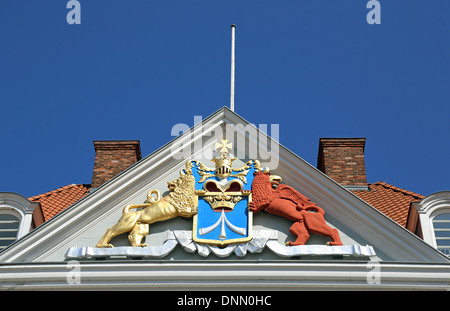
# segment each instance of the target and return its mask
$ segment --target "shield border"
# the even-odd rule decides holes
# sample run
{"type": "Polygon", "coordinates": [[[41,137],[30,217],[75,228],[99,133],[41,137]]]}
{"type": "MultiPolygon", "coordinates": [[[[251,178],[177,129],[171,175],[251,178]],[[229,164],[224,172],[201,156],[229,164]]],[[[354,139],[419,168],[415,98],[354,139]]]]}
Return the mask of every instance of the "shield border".
{"type": "MultiPolygon", "coordinates": [[[[232,244],[240,244],[250,242],[253,238],[253,212],[249,209],[249,205],[252,200],[252,196],[250,192],[241,192],[235,194],[242,196],[248,196],[247,210],[248,212],[248,230],[247,237],[222,240],[204,239],[198,237],[197,234],[198,228],[197,224],[198,214],[194,215],[193,222],[193,240],[197,243],[212,245],[223,247],[224,246],[232,244]]],[[[207,192],[205,193],[199,193],[198,196],[201,197],[208,195],[220,194],[218,191],[217,193],[211,192],[207,192]]]]}

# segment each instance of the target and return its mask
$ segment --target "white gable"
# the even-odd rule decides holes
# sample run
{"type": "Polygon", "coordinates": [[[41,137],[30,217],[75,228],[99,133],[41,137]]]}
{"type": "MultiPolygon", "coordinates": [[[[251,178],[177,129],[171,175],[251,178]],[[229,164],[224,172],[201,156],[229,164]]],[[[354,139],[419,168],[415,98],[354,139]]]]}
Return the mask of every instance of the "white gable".
{"type": "MultiPolygon", "coordinates": [[[[94,248],[100,238],[107,229],[116,223],[125,205],[144,203],[149,189],[158,189],[162,193],[167,191],[167,182],[176,179],[186,162],[186,154],[182,157],[173,156],[175,150],[191,150],[191,160],[200,160],[204,163],[210,163],[208,157],[217,137],[226,132],[227,125],[234,129],[236,138],[226,137],[239,146],[238,139],[245,137],[246,151],[242,154],[237,154],[244,162],[252,158],[252,152],[261,149],[258,142],[267,141],[271,147],[270,158],[261,161],[263,166],[277,167],[270,172],[283,177],[283,183],[293,187],[325,210],[327,223],[338,230],[344,245],[355,245],[363,248],[362,252],[363,256],[366,245],[372,246],[377,255],[376,259],[381,261],[416,262],[448,262],[448,258],[345,189],[295,154],[265,134],[235,113],[224,107],[188,131],[146,157],[52,219],[34,230],[0,254],[0,262],[61,262],[66,260],[65,255],[71,247],[89,247],[94,248]]],[[[178,218],[151,225],[147,243],[151,246],[158,246],[175,239],[174,233],[192,229],[192,219],[178,218]]],[[[271,229],[271,239],[276,241],[282,246],[285,241],[291,239],[289,228],[292,222],[277,216],[259,213],[254,215],[253,223],[255,231],[264,233],[271,229]]],[[[218,260],[217,255],[211,254],[203,258],[202,254],[189,252],[182,244],[174,247],[163,259],[182,260],[218,260]]],[[[284,260],[291,260],[289,256],[281,257],[267,247],[260,253],[248,254],[238,260],[284,260]]],[[[114,246],[128,246],[127,237],[123,235],[113,239],[114,246]]],[[[313,236],[307,244],[325,244],[322,236],[313,236]]],[[[320,261],[321,257],[302,257],[298,260],[316,258],[320,261]]],[[[234,255],[225,258],[232,261],[238,258],[234,255]]]]}

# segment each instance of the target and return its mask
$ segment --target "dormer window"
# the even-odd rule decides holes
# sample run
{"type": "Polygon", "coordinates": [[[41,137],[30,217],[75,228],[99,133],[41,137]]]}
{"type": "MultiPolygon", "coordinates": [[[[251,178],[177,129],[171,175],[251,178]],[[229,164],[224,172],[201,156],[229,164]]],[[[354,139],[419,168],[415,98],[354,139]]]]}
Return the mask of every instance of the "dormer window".
{"type": "Polygon", "coordinates": [[[416,207],[419,214],[423,237],[424,241],[436,248],[448,256],[450,256],[450,191],[442,191],[430,195],[426,197],[418,203],[413,203],[416,207]]]}
{"type": "Polygon", "coordinates": [[[12,214],[8,214],[4,213],[5,214],[0,214],[0,251],[2,250],[12,243],[17,239],[17,234],[19,229],[20,223],[20,219],[12,214]]]}
{"type": "Polygon", "coordinates": [[[437,249],[447,255],[450,255],[450,212],[448,213],[440,214],[434,217],[432,221],[433,225],[437,249]]]}
{"type": "Polygon", "coordinates": [[[33,203],[21,195],[14,193],[0,193],[0,252],[18,239],[19,239],[30,231],[32,226],[32,215],[35,208],[40,203],[33,203]]]}

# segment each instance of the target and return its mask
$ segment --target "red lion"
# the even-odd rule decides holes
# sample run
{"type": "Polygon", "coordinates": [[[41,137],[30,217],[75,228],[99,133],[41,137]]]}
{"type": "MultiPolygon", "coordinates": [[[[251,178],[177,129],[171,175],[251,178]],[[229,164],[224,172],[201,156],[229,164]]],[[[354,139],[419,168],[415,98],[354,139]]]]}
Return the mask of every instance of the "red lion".
{"type": "Polygon", "coordinates": [[[289,230],[293,235],[298,236],[294,243],[290,241],[286,244],[290,246],[299,245],[304,245],[310,236],[309,233],[320,234],[331,238],[333,240],[327,243],[330,245],[342,245],[338,231],[327,225],[324,218],[325,213],[323,209],[319,207],[314,203],[291,187],[286,185],[278,185],[281,181],[281,177],[260,171],[254,173],[254,179],[251,187],[252,193],[252,201],[249,206],[251,211],[255,213],[263,210],[269,213],[281,216],[295,222],[289,230]],[[276,189],[272,189],[272,184],[277,185],[276,189]]]}

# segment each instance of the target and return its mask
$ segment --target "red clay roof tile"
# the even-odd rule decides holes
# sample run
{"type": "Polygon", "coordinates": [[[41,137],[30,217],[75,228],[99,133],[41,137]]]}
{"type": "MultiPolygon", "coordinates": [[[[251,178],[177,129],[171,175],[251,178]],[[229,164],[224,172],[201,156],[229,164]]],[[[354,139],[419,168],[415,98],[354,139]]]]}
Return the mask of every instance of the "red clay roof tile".
{"type": "Polygon", "coordinates": [[[28,199],[32,202],[40,202],[43,213],[44,219],[46,221],[65,209],[88,194],[91,185],[75,184],[71,184],[43,194],[31,197],[28,199]]]}
{"type": "Polygon", "coordinates": [[[410,203],[422,200],[425,196],[409,191],[405,190],[383,182],[378,182],[373,184],[369,184],[369,191],[357,190],[353,190],[352,193],[353,193],[402,226],[406,227],[410,203]]]}

